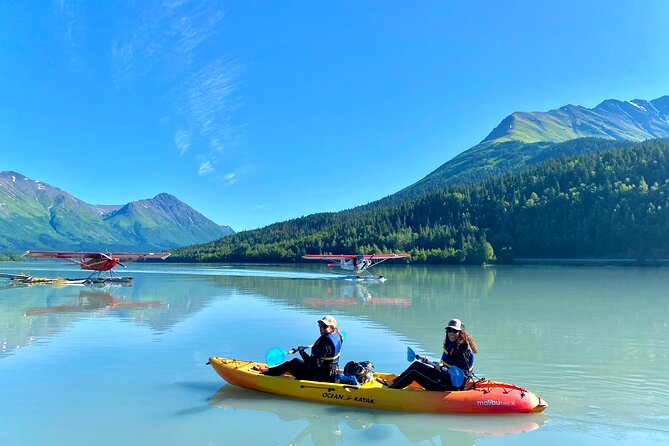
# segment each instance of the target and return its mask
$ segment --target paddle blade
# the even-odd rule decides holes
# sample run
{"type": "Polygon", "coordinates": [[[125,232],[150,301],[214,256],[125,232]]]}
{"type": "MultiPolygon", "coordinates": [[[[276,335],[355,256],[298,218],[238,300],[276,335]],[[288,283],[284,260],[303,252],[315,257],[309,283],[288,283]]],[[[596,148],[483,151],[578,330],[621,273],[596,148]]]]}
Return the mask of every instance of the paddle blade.
{"type": "Polygon", "coordinates": [[[416,358],[417,356],[413,350],[409,347],[407,347],[407,361],[409,362],[413,362],[416,358]]]}
{"type": "Polygon", "coordinates": [[[266,354],[266,364],[271,367],[275,366],[282,363],[286,356],[287,352],[279,348],[273,348],[268,350],[266,354]]]}

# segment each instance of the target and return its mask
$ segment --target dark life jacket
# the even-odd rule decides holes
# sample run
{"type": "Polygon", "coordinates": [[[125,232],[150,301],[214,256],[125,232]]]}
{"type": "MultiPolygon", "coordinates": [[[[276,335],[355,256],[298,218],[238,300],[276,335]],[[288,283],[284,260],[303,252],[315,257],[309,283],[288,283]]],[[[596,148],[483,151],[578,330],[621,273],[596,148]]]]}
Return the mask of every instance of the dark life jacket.
{"type": "Polygon", "coordinates": [[[342,340],[338,332],[321,335],[316,341],[311,348],[311,355],[308,356],[302,352],[303,358],[307,362],[311,374],[314,380],[324,380],[328,377],[333,378],[337,368],[341,350],[342,340]]]}
{"type": "Polygon", "coordinates": [[[443,346],[443,351],[441,359],[441,363],[448,365],[454,365],[460,368],[466,373],[470,372],[472,370],[474,361],[474,353],[466,342],[459,344],[457,342],[451,342],[447,340],[443,346]]]}

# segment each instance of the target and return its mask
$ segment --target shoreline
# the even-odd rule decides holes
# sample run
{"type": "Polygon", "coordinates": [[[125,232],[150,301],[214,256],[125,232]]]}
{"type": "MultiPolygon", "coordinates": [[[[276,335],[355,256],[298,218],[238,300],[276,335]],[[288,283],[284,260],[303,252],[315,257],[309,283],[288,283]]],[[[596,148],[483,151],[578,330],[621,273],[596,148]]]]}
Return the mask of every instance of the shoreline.
{"type": "MultiPolygon", "coordinates": [[[[669,266],[669,258],[651,259],[642,260],[633,258],[514,258],[513,260],[505,262],[493,261],[478,266],[494,266],[514,265],[518,266],[529,265],[564,266],[625,266],[648,267],[658,267],[669,266]]],[[[239,265],[288,265],[313,264],[313,262],[270,260],[266,259],[262,261],[227,261],[223,262],[213,261],[189,261],[172,259],[161,262],[157,262],[147,258],[143,263],[159,263],[208,264],[239,265]]],[[[467,266],[477,266],[475,264],[457,263],[434,263],[430,262],[420,263],[398,263],[395,265],[411,265],[418,266],[422,265],[467,266]]],[[[52,259],[33,259],[27,260],[22,258],[17,260],[0,258],[0,264],[14,262],[26,263],[37,262],[50,262],[52,259]]]]}
{"type": "Polygon", "coordinates": [[[650,267],[669,266],[669,258],[657,259],[648,259],[644,260],[629,258],[624,259],[578,258],[570,258],[566,259],[556,258],[517,258],[508,264],[513,265],[548,265],[553,266],[557,265],[562,266],[646,266],[650,267]]]}

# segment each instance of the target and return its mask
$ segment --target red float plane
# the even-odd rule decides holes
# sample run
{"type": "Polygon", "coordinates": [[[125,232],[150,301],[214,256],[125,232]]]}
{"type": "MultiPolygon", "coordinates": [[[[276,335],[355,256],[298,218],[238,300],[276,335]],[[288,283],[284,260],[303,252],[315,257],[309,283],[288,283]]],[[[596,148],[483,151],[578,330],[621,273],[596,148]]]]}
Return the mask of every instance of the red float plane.
{"type": "Polygon", "coordinates": [[[94,282],[96,278],[102,281],[116,281],[120,282],[129,281],[133,278],[127,277],[113,277],[112,269],[118,265],[125,268],[125,263],[129,263],[137,260],[151,258],[165,259],[170,256],[170,253],[150,253],[146,252],[132,253],[123,252],[106,254],[101,252],[34,251],[27,251],[23,256],[35,258],[52,258],[67,259],[84,270],[90,270],[94,272],[87,279],[94,282]],[[105,272],[110,272],[107,278],[100,277],[105,272]]]}
{"type": "Polygon", "coordinates": [[[397,254],[391,253],[389,254],[308,254],[301,257],[305,259],[316,260],[326,260],[333,263],[328,264],[329,267],[338,266],[342,269],[352,271],[357,275],[356,278],[362,280],[366,279],[385,280],[383,276],[374,277],[367,270],[376,265],[387,260],[392,259],[409,257],[411,254],[401,253],[397,254]],[[359,276],[359,274],[364,274],[367,276],[359,276]]]}

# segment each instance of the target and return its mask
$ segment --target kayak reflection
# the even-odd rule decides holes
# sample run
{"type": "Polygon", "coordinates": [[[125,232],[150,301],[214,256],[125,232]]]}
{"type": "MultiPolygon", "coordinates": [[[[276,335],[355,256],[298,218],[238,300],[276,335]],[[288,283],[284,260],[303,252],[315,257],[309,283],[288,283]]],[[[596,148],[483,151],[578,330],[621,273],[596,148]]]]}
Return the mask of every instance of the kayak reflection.
{"type": "Polygon", "coordinates": [[[208,404],[214,407],[244,411],[265,412],[274,414],[284,421],[306,421],[308,426],[294,436],[287,444],[297,444],[309,437],[314,444],[321,446],[341,444],[348,430],[359,431],[368,440],[380,440],[391,435],[395,428],[412,443],[441,438],[441,444],[474,444],[475,437],[521,434],[537,429],[546,422],[547,418],[544,414],[479,416],[425,414],[359,410],[336,406],[330,406],[276,397],[272,395],[249,391],[227,383],[208,399],[208,404]]]}

